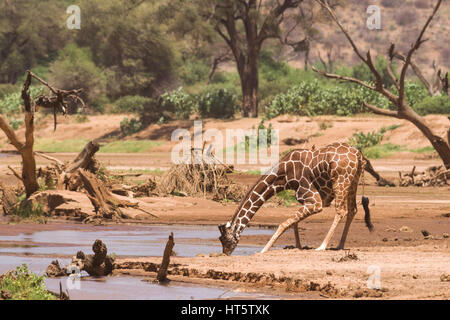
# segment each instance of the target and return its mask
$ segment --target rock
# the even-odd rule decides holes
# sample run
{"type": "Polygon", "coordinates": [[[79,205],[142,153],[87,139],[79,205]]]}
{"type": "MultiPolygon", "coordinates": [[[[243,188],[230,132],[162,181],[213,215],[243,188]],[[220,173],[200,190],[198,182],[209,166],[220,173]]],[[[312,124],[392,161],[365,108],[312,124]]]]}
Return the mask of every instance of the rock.
{"type": "Polygon", "coordinates": [[[382,240],[383,242],[387,242],[389,240],[387,238],[383,238],[382,240]]]}
{"type": "Polygon", "coordinates": [[[417,274],[415,274],[413,275],[412,276],[413,279],[418,279],[419,277],[419,275],[417,274]]]}
{"type": "Polygon", "coordinates": [[[443,235],[443,238],[449,238],[450,237],[448,233],[443,233],[442,237],[443,235]]]}
{"type": "Polygon", "coordinates": [[[210,252],[209,257],[218,257],[225,256],[227,255],[223,253],[219,253],[213,252],[215,253],[211,253],[210,252]]]}
{"type": "Polygon", "coordinates": [[[425,237],[429,236],[431,234],[426,230],[421,230],[422,235],[425,237]]]}
{"type": "Polygon", "coordinates": [[[403,226],[398,230],[401,232],[413,232],[413,230],[407,226],[403,226]]]}
{"type": "Polygon", "coordinates": [[[195,256],[198,257],[205,257],[208,256],[202,253],[199,253],[195,256]]]}
{"type": "Polygon", "coordinates": [[[398,231],[394,228],[388,228],[384,230],[387,232],[394,232],[398,231]]]}

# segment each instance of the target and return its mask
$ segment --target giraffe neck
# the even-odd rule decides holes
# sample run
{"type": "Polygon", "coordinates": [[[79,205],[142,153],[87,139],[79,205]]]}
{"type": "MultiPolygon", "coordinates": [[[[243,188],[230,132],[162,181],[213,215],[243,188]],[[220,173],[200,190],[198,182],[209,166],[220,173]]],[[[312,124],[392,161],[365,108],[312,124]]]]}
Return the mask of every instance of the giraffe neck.
{"type": "Polygon", "coordinates": [[[278,179],[278,175],[274,173],[262,176],[249,191],[241,202],[230,222],[230,226],[234,237],[238,240],[242,232],[246,227],[260,207],[277,192],[282,190],[283,187],[278,186],[279,190],[273,183],[278,179]]]}

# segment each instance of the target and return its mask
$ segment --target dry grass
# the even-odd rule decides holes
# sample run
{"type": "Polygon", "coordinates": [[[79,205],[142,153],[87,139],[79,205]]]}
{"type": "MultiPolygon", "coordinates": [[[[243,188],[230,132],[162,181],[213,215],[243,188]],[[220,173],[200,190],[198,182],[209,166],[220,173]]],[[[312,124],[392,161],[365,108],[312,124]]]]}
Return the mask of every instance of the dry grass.
{"type": "Polygon", "coordinates": [[[224,165],[214,163],[202,159],[196,163],[185,163],[174,165],[165,173],[157,184],[156,193],[163,195],[172,194],[190,196],[196,196],[211,197],[215,200],[227,200],[240,201],[246,193],[246,187],[235,183],[228,178],[227,173],[231,170],[224,165]]]}

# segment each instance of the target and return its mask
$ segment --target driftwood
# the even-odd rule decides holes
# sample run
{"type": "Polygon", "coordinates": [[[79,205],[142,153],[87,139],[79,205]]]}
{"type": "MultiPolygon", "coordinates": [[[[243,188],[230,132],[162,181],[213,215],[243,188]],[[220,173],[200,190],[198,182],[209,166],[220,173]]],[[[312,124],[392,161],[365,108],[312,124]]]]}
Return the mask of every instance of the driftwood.
{"type": "Polygon", "coordinates": [[[422,172],[417,172],[415,165],[409,173],[403,173],[399,171],[399,186],[419,186],[423,187],[432,186],[443,186],[450,185],[450,170],[443,167],[445,166],[432,166],[428,168],[422,172]]]}
{"type": "Polygon", "coordinates": [[[120,218],[122,215],[120,209],[122,207],[130,207],[137,208],[139,204],[124,200],[120,199],[110,192],[106,187],[96,176],[89,172],[83,169],[79,169],[78,172],[79,175],[83,184],[83,188],[86,190],[87,194],[93,205],[97,214],[98,215],[103,218],[120,218]]]}
{"type": "Polygon", "coordinates": [[[81,251],[77,252],[76,256],[72,258],[72,263],[69,268],[78,267],[80,271],[86,271],[89,275],[94,276],[106,276],[111,274],[113,270],[113,266],[114,260],[111,256],[107,255],[107,247],[102,241],[97,239],[94,243],[92,247],[94,254],[86,255],[81,251]]]}
{"type": "Polygon", "coordinates": [[[18,198],[16,194],[13,190],[12,188],[5,186],[1,183],[0,182],[0,187],[1,199],[0,197],[2,209],[4,215],[8,215],[18,202],[18,198]]]}
{"type": "Polygon", "coordinates": [[[56,158],[50,156],[39,152],[35,152],[35,155],[42,157],[53,162],[51,165],[44,167],[38,169],[37,176],[44,179],[45,184],[50,188],[55,187],[59,190],[65,190],[76,191],[80,186],[80,182],[78,177],[73,175],[78,169],[84,169],[96,174],[100,167],[99,163],[95,158],[95,154],[99,149],[98,143],[94,141],[90,141],[86,145],[73,161],[65,163],[56,158]]]}
{"type": "Polygon", "coordinates": [[[173,249],[175,243],[174,242],[173,233],[169,234],[169,238],[165,248],[162,262],[157,275],[157,281],[161,283],[166,282],[168,281],[167,277],[167,273],[170,261],[170,257],[172,253],[172,249],[173,249]]]}

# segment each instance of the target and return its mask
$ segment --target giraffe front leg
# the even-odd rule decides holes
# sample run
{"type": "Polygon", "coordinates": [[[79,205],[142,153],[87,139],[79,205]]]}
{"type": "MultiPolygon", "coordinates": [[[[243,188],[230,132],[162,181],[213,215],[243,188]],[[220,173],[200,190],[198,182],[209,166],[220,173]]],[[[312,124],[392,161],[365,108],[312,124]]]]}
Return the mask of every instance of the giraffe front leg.
{"type": "Polygon", "coordinates": [[[300,249],[302,248],[301,245],[299,231],[298,226],[298,222],[293,224],[293,228],[295,237],[296,244],[296,248],[300,249]]]}
{"type": "MultiPolygon", "coordinates": [[[[280,225],[275,233],[260,253],[264,253],[268,251],[273,245],[278,238],[283,234],[285,230],[292,226],[293,224],[297,224],[304,219],[309,216],[316,213],[320,212],[322,209],[320,195],[317,193],[312,195],[304,206],[300,208],[298,213],[293,217],[287,220],[280,225]]],[[[298,243],[300,246],[300,239],[298,243]]],[[[298,234],[298,228],[296,233],[298,234]]]]}
{"type": "Polygon", "coordinates": [[[297,216],[293,218],[291,218],[280,224],[276,232],[275,233],[262,250],[261,253],[265,253],[266,252],[272,247],[275,242],[285,231],[287,229],[293,224],[298,223],[299,219],[297,216]]]}

